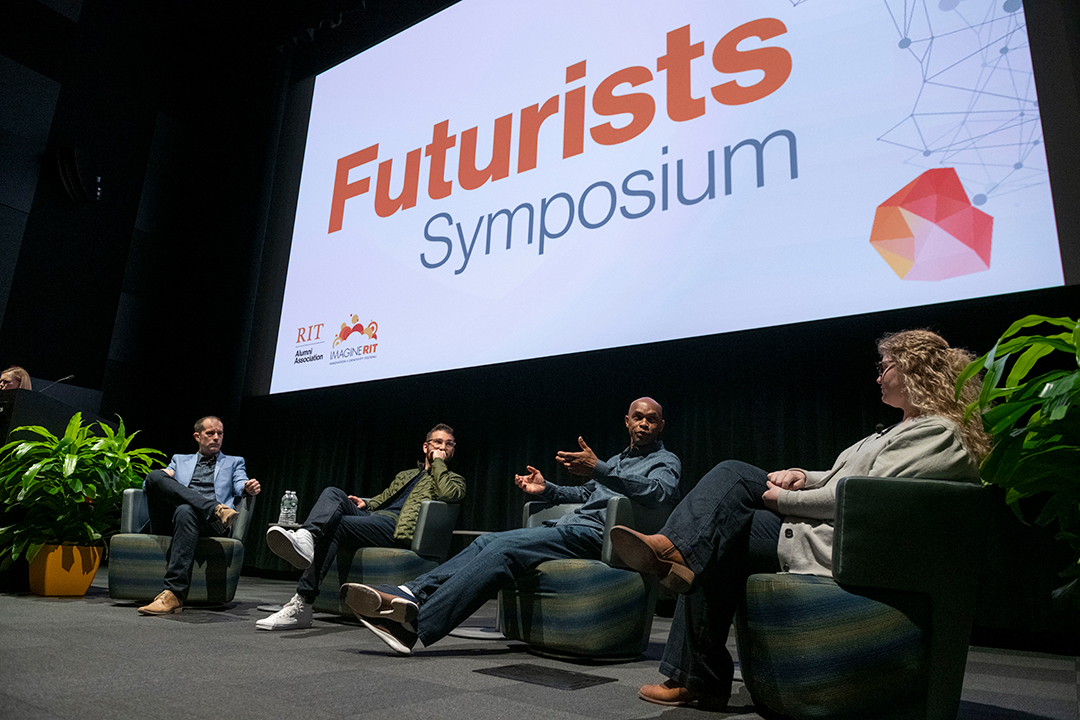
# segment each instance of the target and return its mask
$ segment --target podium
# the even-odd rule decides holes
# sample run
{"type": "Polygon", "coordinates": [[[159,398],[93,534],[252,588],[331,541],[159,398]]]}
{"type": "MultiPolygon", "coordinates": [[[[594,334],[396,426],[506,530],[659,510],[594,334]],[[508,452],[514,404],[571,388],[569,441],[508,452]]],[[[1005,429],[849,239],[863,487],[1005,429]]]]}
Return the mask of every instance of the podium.
{"type": "MultiPolygon", "coordinates": [[[[0,390],[0,444],[5,444],[11,440],[10,433],[15,428],[28,425],[40,425],[57,436],[63,434],[72,416],[77,412],[83,412],[83,425],[103,420],[95,413],[66,403],[41,393],[22,389],[0,390]]],[[[110,426],[114,424],[105,422],[110,426]]]]}

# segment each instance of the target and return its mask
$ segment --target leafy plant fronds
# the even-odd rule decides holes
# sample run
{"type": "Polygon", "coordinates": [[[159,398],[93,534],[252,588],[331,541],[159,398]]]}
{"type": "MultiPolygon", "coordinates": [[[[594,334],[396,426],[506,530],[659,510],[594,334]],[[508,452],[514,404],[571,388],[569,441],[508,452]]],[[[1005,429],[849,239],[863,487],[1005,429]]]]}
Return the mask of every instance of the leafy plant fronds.
{"type": "Polygon", "coordinates": [[[45,544],[104,545],[104,539],[118,526],[120,504],[124,488],[139,487],[144,476],[165,458],[159,450],[130,447],[137,432],[128,433],[121,418],[117,431],[101,423],[83,424],[81,413],[75,413],[60,437],[39,426],[24,426],[13,431],[32,439],[10,441],[0,449],[0,567],[5,568],[21,556],[31,560],[45,544]]]}
{"type": "Polygon", "coordinates": [[[1035,522],[1044,526],[1056,526],[1058,539],[1071,544],[1075,560],[1064,574],[1080,576],[1080,398],[1080,321],[1065,317],[1030,315],[1013,323],[990,351],[970,364],[957,379],[957,397],[964,382],[981,371],[986,371],[980,398],[966,409],[967,415],[980,414],[985,428],[994,440],[993,449],[983,461],[981,471],[984,482],[1006,488],[1006,500],[1019,516],[1019,503],[1026,498],[1041,494],[1047,500],[1035,522]],[[1028,330],[1047,326],[1062,331],[1029,335],[1028,330]],[[1055,364],[1053,368],[1036,370],[1048,362],[1055,364]]]}

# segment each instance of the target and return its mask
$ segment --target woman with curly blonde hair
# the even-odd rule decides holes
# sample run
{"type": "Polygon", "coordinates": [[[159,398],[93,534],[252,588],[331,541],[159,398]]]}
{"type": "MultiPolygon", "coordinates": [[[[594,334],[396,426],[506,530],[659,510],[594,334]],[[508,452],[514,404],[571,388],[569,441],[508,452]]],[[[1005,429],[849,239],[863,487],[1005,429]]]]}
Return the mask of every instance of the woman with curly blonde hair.
{"type": "Polygon", "coordinates": [[[973,378],[957,400],[953,385],[972,355],[950,347],[940,336],[922,329],[887,335],[879,341],[878,381],[884,403],[902,411],[901,422],[870,435],[842,452],[830,470],[814,471],[792,468],[769,473],[746,463],[725,460],[706,474],[676,508],[658,535],[644,535],[619,525],[611,530],[611,540],[620,558],[635,570],[658,575],[662,584],[680,595],[659,671],[670,679],[640,688],[640,698],[658,704],[723,708],[730,694],[734,667],[726,643],[735,609],[749,573],[782,572],[830,576],[837,486],[844,476],[929,478],[978,482],[979,463],[990,445],[978,422],[963,423],[964,404],[978,394],[979,381],[973,378]]]}
{"type": "Polygon", "coordinates": [[[910,330],[886,335],[878,341],[878,351],[881,356],[878,381],[885,392],[887,367],[895,367],[915,416],[926,414],[947,418],[956,424],[966,449],[980,462],[990,450],[990,440],[979,421],[964,423],[964,408],[978,398],[981,383],[978,377],[972,377],[963,387],[958,401],[955,394],[955,383],[958,376],[975,358],[974,354],[962,349],[951,347],[941,336],[926,330],[910,330]]]}

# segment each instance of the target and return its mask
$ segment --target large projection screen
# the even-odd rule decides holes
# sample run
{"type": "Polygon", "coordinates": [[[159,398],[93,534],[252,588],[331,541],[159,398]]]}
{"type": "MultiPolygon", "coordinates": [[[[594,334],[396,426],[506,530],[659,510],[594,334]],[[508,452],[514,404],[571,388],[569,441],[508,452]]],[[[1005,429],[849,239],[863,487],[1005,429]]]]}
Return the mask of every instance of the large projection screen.
{"type": "Polygon", "coordinates": [[[1063,271],[1021,0],[731,0],[657,3],[465,0],[316,77],[270,390],[276,393],[974,298],[1063,285],[1063,271]]]}

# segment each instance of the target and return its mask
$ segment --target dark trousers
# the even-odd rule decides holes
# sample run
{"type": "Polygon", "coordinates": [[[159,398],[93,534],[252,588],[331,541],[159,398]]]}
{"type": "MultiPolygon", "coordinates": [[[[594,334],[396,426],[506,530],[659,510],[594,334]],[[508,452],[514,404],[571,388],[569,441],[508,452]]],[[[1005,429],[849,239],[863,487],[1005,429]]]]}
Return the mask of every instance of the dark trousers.
{"type": "Polygon", "coordinates": [[[219,503],[180,483],[163,470],[155,470],[148,474],[144,483],[144,488],[150,520],[151,533],[159,535],[172,535],[172,540],[167,556],[167,568],[163,586],[175,594],[181,601],[185,600],[189,589],[197,541],[200,536],[223,536],[213,512],[219,503]]]}
{"type": "Polygon", "coordinates": [[[560,526],[519,529],[482,535],[466,548],[445,563],[405,585],[420,601],[417,627],[419,639],[428,646],[445,636],[505,586],[544,561],[567,558],[600,559],[603,534],[597,529],[582,525],[560,525],[560,526]]]}
{"type": "Polygon", "coordinates": [[[318,595],[321,582],[333,565],[339,553],[353,551],[361,547],[394,547],[403,545],[393,537],[397,522],[397,517],[359,509],[348,497],[347,493],[338,488],[332,487],[324,489],[302,527],[311,532],[315,540],[314,560],[304,572],[297,586],[297,592],[307,603],[313,603],[318,595]]]}
{"type": "Polygon", "coordinates": [[[661,673],[684,686],[717,695],[730,694],[734,665],[726,644],[735,611],[750,573],[781,571],[777,548],[782,521],[779,515],[765,508],[761,498],[766,489],[767,473],[759,468],[738,461],[724,461],[707,473],[675,509],[661,533],[673,542],[696,575],[694,591],[679,598],[660,668],[661,673]]]}

